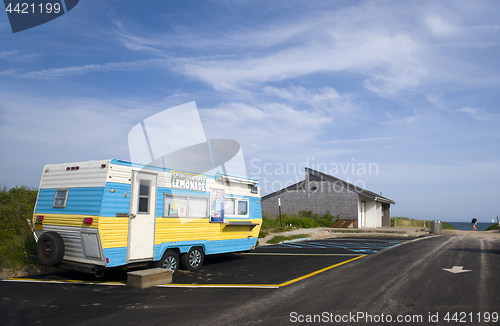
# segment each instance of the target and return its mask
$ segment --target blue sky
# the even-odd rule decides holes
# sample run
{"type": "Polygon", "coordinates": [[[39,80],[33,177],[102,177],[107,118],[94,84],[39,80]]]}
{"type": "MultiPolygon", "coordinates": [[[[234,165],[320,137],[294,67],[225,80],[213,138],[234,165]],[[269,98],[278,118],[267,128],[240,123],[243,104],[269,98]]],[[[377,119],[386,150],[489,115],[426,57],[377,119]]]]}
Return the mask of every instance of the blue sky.
{"type": "Polygon", "coordinates": [[[474,216],[484,223],[499,215],[500,163],[499,101],[500,97],[500,3],[493,1],[140,1],[86,0],[58,19],[25,31],[12,33],[6,12],[0,17],[0,184],[9,187],[23,184],[37,188],[44,164],[112,158],[129,159],[127,136],[133,126],[152,115],[174,106],[195,101],[208,139],[233,139],[241,144],[248,176],[259,178],[264,194],[303,179],[303,168],[307,165],[382,194],[396,202],[390,215],[449,221],[469,221],[474,216]]]}

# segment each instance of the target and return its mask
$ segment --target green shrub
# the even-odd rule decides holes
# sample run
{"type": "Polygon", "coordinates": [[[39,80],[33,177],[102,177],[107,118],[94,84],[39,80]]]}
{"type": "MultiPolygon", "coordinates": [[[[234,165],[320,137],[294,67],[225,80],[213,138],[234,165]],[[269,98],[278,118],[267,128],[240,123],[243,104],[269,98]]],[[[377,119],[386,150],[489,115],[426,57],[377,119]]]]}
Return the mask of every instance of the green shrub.
{"type": "Polygon", "coordinates": [[[269,234],[265,231],[260,230],[258,237],[259,238],[263,238],[267,236],[269,234]]]}
{"type": "Polygon", "coordinates": [[[18,269],[29,264],[26,256],[35,252],[35,244],[27,224],[26,220],[32,218],[35,202],[36,202],[37,190],[26,187],[16,187],[8,190],[4,187],[0,192],[0,268],[7,268],[18,269]]]}
{"type": "Polygon", "coordinates": [[[281,227],[280,226],[280,222],[279,219],[271,219],[267,217],[263,216],[263,219],[261,229],[266,230],[268,230],[281,227]]]}
{"type": "Polygon", "coordinates": [[[291,216],[292,217],[288,217],[283,221],[287,224],[285,225],[291,224],[292,227],[297,228],[311,228],[318,227],[318,224],[316,220],[305,217],[291,216]]]}
{"type": "MultiPolygon", "coordinates": [[[[456,230],[456,228],[449,223],[447,222],[442,222],[441,225],[442,229],[445,230],[456,230]]],[[[427,223],[426,221],[426,228],[428,223],[428,228],[432,227],[430,222],[427,223]]]]}
{"type": "Polygon", "coordinates": [[[327,227],[331,227],[335,222],[339,218],[333,216],[327,212],[327,213],[321,216],[318,214],[313,214],[312,211],[301,211],[299,214],[290,216],[286,214],[282,214],[281,218],[283,229],[281,229],[281,225],[279,217],[272,219],[268,218],[266,214],[263,214],[263,220],[261,228],[264,231],[280,231],[289,230],[295,228],[304,228],[327,227]]]}
{"type": "Polygon", "coordinates": [[[496,223],[491,225],[486,229],[486,231],[493,230],[500,230],[500,226],[496,223]]]}

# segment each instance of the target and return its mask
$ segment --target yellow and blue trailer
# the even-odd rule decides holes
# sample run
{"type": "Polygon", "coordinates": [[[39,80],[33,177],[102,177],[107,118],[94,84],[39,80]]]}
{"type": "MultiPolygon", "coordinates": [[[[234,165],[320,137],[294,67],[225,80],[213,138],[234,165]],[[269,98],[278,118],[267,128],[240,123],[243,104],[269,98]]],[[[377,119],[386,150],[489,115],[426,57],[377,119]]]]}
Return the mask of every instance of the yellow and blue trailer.
{"type": "Polygon", "coordinates": [[[98,275],[108,268],[143,265],[167,268],[176,271],[179,267],[193,271],[201,268],[206,255],[249,251],[255,248],[262,221],[260,191],[257,179],[218,173],[214,175],[193,173],[153,166],[143,165],[116,159],[60,164],[51,164],[44,167],[32,221],[37,242],[36,255],[39,262],[45,265],[90,272],[98,275]]]}

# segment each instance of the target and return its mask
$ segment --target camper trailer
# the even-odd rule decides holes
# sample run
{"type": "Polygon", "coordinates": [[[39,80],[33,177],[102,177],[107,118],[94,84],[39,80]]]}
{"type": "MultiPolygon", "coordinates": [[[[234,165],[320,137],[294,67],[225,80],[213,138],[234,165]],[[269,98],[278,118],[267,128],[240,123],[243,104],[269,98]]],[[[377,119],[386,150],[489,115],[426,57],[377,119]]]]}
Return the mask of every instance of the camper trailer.
{"type": "Polygon", "coordinates": [[[138,164],[115,159],[64,164],[51,164],[44,167],[33,218],[34,235],[37,240],[36,251],[38,261],[45,265],[78,270],[98,275],[108,268],[121,266],[126,267],[143,265],[167,268],[176,271],[179,267],[193,271],[201,268],[205,255],[248,251],[255,248],[262,221],[259,184],[255,179],[224,174],[208,175],[138,164]]]}

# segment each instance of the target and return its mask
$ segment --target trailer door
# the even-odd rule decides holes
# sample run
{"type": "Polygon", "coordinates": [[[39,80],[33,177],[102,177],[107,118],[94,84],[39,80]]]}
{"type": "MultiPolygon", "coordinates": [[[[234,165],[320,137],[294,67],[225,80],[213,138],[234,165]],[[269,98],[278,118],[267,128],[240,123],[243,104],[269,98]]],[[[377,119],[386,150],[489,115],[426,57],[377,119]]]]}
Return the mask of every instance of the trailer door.
{"type": "Polygon", "coordinates": [[[155,218],[157,183],[157,175],[150,173],[134,171],[133,174],[130,207],[129,222],[128,245],[128,249],[127,253],[129,261],[140,260],[148,260],[153,259],[154,251],[155,218]]]}

